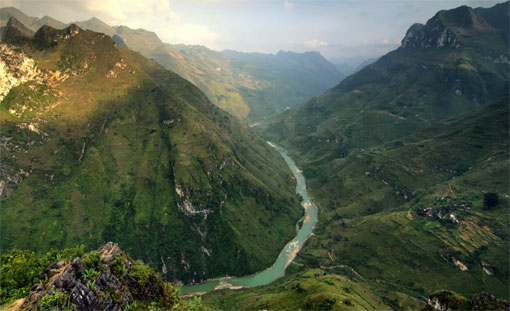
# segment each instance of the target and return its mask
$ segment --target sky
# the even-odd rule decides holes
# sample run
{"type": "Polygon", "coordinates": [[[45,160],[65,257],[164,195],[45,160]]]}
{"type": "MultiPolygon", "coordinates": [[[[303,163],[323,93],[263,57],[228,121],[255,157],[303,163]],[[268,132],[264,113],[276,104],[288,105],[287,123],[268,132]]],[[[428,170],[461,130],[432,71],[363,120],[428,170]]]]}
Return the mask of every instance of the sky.
{"type": "Polygon", "coordinates": [[[299,52],[310,51],[318,51],[326,57],[336,63],[362,60],[382,55],[398,47],[409,26],[417,22],[424,23],[438,11],[465,5],[473,7],[489,7],[501,1],[477,0],[310,0],[0,0],[0,7],[13,6],[34,17],[50,16],[63,22],[81,21],[96,17],[111,25],[125,25],[132,28],[142,28],[153,31],[165,42],[173,44],[200,44],[215,50],[231,49],[246,52],[276,53],[280,50],[287,50],[299,52]]]}

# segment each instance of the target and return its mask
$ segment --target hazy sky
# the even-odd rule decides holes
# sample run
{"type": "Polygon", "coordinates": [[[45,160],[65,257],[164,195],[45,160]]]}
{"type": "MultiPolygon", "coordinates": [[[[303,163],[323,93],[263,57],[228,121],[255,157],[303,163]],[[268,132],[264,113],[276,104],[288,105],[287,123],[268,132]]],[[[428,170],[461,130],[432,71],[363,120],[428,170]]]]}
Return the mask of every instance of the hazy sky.
{"type": "Polygon", "coordinates": [[[464,4],[474,7],[488,7],[503,1],[415,0],[317,0],[143,0],[0,0],[0,6],[15,6],[31,16],[41,17],[47,15],[64,22],[85,20],[95,16],[111,25],[123,25],[155,31],[162,40],[169,43],[201,44],[217,50],[230,49],[251,52],[275,53],[279,50],[290,50],[300,52],[310,50],[320,51],[327,58],[338,61],[355,58],[362,59],[381,55],[397,47],[409,26],[416,22],[424,23],[439,10],[453,8],[464,4]]]}

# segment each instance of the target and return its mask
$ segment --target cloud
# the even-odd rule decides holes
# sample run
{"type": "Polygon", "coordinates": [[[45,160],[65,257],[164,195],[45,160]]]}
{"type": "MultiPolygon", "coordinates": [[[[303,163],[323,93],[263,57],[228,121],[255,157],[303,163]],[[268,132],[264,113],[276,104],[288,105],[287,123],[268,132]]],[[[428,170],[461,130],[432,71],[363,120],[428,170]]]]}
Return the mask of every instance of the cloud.
{"type": "Polygon", "coordinates": [[[327,42],[316,39],[315,39],[308,41],[304,42],[304,45],[307,47],[311,48],[315,48],[327,46],[330,45],[327,42]]]}
{"type": "Polygon", "coordinates": [[[387,38],[386,38],[382,40],[381,43],[382,44],[389,44],[390,42],[391,41],[387,38]]]}
{"type": "Polygon", "coordinates": [[[169,27],[157,29],[156,32],[161,35],[164,42],[175,43],[189,44],[196,45],[206,45],[209,47],[214,46],[214,42],[219,38],[219,35],[213,31],[209,29],[208,25],[198,24],[177,24],[169,27]]]}
{"type": "Polygon", "coordinates": [[[284,8],[287,9],[291,9],[295,8],[295,3],[291,2],[287,0],[285,0],[283,3],[284,8]]]}
{"type": "MultiPolygon", "coordinates": [[[[124,0],[63,0],[44,2],[36,2],[38,6],[33,5],[34,0],[14,0],[19,2],[20,9],[33,16],[35,11],[42,12],[64,22],[72,22],[97,17],[112,26],[119,25],[125,25],[131,28],[142,28],[155,32],[165,42],[171,43],[198,44],[206,45],[213,47],[220,36],[207,25],[200,23],[190,23],[175,12],[170,0],[146,0],[142,1],[124,0]],[[64,1],[64,5],[58,1],[64,1]],[[67,19],[62,19],[63,15],[67,19]]],[[[204,2],[225,3],[238,0],[196,0],[204,2]]],[[[0,0],[0,4],[11,4],[12,0],[0,0]]]]}
{"type": "Polygon", "coordinates": [[[120,0],[88,0],[84,2],[86,10],[107,20],[109,23],[116,24],[122,23],[135,16],[139,16],[145,19],[150,18],[156,18],[161,19],[162,15],[166,21],[174,23],[178,22],[181,18],[171,8],[168,0],[146,0],[142,1],[120,0]]]}

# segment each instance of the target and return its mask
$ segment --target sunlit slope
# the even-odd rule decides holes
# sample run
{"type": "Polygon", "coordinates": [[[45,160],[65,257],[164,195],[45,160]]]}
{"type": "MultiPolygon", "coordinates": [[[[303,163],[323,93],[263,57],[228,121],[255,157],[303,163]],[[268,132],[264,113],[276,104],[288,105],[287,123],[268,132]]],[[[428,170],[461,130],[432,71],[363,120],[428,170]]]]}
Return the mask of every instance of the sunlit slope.
{"type": "MultiPolygon", "coordinates": [[[[76,22],[79,27],[106,34],[112,37],[119,46],[125,46],[155,61],[196,85],[215,105],[235,116],[251,123],[259,121],[290,108],[301,106],[310,98],[319,94],[334,86],[345,76],[338,71],[335,66],[317,52],[297,53],[280,51],[276,54],[244,53],[229,50],[221,52],[212,50],[204,46],[163,43],[155,33],[144,29],[132,29],[126,26],[111,26],[94,17],[88,20],[76,22]]],[[[1,8],[0,13],[0,27],[5,26],[11,16],[23,23],[30,31],[35,31],[44,24],[57,28],[62,28],[66,25],[49,17],[39,18],[30,17],[15,8],[1,8]]]]}
{"type": "Polygon", "coordinates": [[[165,278],[195,281],[214,276],[251,273],[269,266],[295,231],[295,221],[300,217],[301,209],[294,195],[294,182],[284,162],[262,139],[212,104],[199,89],[175,74],[134,52],[116,47],[110,37],[73,26],[60,30],[44,26],[31,39],[17,33],[6,42],[27,42],[20,45],[2,44],[2,61],[19,84],[8,90],[0,105],[2,140],[1,162],[2,194],[1,236],[3,249],[18,247],[39,250],[65,247],[83,243],[89,247],[96,247],[104,241],[115,241],[132,256],[143,259],[161,270],[165,278]]]}

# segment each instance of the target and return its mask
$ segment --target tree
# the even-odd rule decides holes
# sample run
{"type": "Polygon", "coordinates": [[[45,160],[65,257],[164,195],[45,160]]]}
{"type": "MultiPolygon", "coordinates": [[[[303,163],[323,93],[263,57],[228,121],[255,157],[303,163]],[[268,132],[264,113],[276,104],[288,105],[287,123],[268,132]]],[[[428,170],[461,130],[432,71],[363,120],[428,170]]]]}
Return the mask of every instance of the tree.
{"type": "Polygon", "coordinates": [[[490,209],[494,208],[498,205],[499,201],[499,197],[497,193],[485,193],[484,196],[484,206],[486,209],[490,209]]]}

